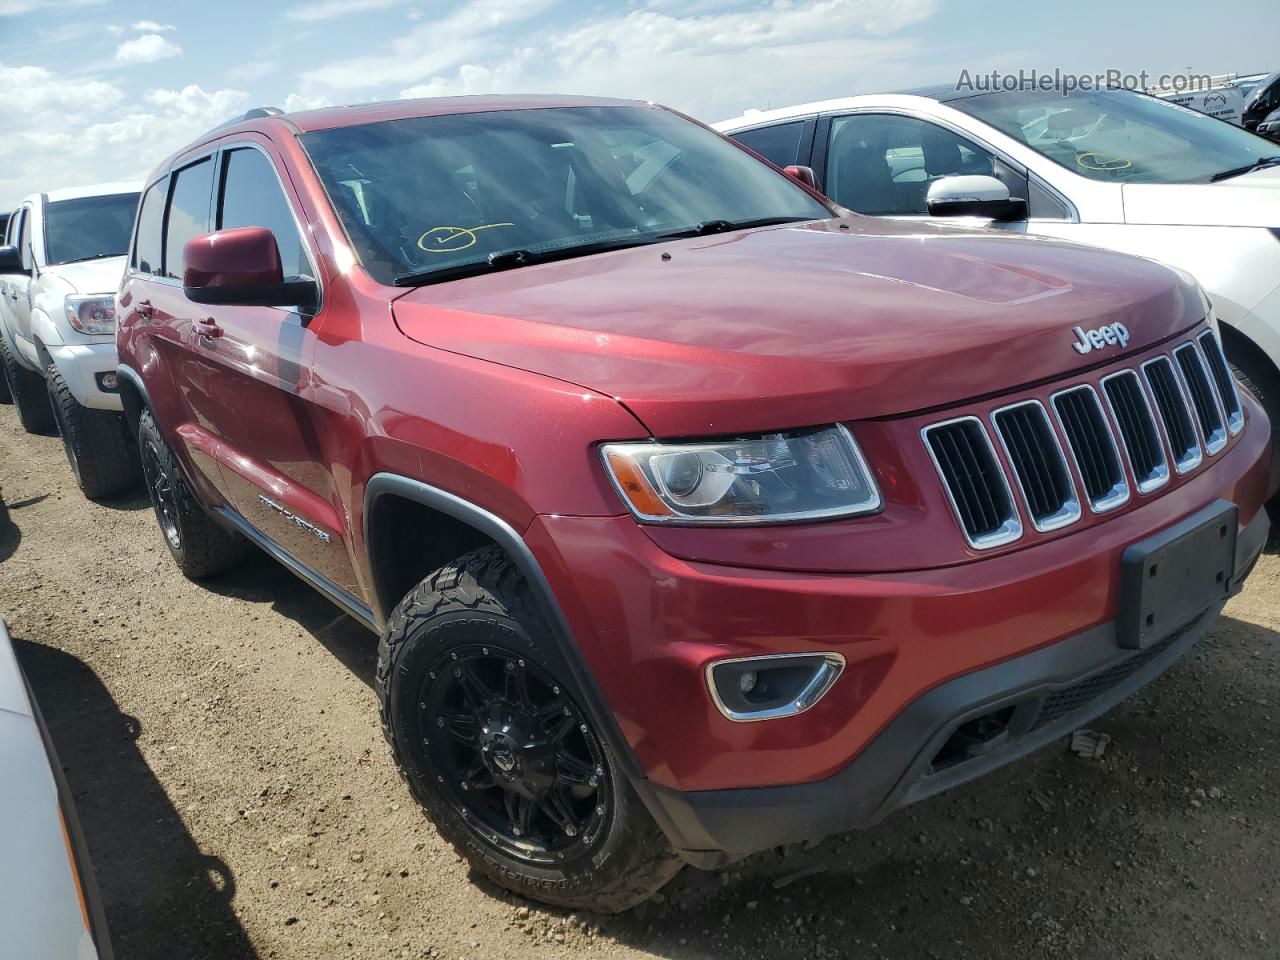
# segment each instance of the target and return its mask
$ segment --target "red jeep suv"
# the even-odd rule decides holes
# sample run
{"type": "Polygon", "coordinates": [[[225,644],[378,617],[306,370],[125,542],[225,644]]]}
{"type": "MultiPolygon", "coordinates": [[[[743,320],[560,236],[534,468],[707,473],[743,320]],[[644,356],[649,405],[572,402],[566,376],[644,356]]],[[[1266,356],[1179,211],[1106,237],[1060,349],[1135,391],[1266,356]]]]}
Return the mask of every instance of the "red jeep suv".
{"type": "Polygon", "coordinates": [[[651,104],[585,98],[485,97],[401,102],[282,115],[264,109],[208,134],[161,165],[147,182],[118,302],[121,390],[167,547],[189,577],[218,572],[254,543],[381,636],[376,684],[386,736],[409,786],[445,838],[496,883],[559,905],[620,911],[654,892],[685,863],[712,868],[757,850],[861,826],[1058,739],[1153,679],[1190,649],[1242,581],[1266,539],[1268,422],[1226,368],[1208,304],[1192,281],[1152,262],[1049,240],[852,216],[749,152],[685,117],[651,104]]]}

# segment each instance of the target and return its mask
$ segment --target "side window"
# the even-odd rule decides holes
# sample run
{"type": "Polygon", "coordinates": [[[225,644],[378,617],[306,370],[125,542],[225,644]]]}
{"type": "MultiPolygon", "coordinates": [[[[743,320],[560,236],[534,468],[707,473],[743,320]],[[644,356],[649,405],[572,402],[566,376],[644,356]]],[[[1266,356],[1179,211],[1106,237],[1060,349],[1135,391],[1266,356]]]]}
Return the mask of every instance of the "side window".
{"type": "Polygon", "coordinates": [[[275,170],[268,158],[252,147],[230,150],[224,155],[222,184],[217,225],[218,229],[246,226],[266,227],[273,233],[279,249],[284,277],[312,277],[313,273],[300,235],[275,170]]]}
{"type": "Polygon", "coordinates": [[[984,175],[997,177],[1010,186],[1011,196],[1026,196],[1025,179],[1017,175],[984,148],[944,128],[913,117],[882,114],[860,114],[832,119],[826,170],[826,192],[833,200],[857,212],[873,215],[927,215],[926,198],[930,184],[941,177],[959,175],[984,175]]]}
{"type": "Polygon", "coordinates": [[[1029,217],[1035,219],[1071,220],[1071,213],[1067,206],[1056,196],[1033,180],[1030,183],[1028,198],[1029,217]]]}
{"type": "Polygon", "coordinates": [[[801,138],[806,120],[797,120],[733,134],[733,138],[779,167],[797,164],[801,138]]]}
{"type": "Polygon", "coordinates": [[[22,207],[10,214],[7,225],[5,237],[5,245],[17,246],[17,234],[22,212],[22,207]]]}
{"type": "Polygon", "coordinates": [[[181,279],[184,272],[183,249],[188,240],[210,231],[209,210],[212,191],[213,163],[208,157],[177,172],[173,177],[164,229],[164,276],[181,279]]]}
{"type": "Polygon", "coordinates": [[[140,272],[150,274],[159,273],[161,268],[163,245],[163,229],[164,205],[169,180],[166,176],[150,187],[143,196],[131,260],[131,265],[140,272]]]}

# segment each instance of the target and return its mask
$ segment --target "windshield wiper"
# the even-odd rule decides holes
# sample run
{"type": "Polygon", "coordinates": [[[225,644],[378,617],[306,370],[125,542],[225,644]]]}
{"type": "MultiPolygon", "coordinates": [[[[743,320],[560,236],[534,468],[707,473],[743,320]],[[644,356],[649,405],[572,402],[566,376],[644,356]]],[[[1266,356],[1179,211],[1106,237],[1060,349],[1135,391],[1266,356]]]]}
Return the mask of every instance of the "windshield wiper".
{"type": "Polygon", "coordinates": [[[100,253],[59,261],[56,265],[61,265],[78,263],[96,259],[124,256],[123,253],[117,253],[107,252],[105,253],[100,253]]]}
{"type": "Polygon", "coordinates": [[[1263,157],[1247,165],[1216,173],[1209,178],[1209,183],[1218,182],[1240,176],[1265,167],[1280,163],[1280,155],[1263,157]]]}
{"type": "Polygon", "coordinates": [[[737,221],[731,221],[724,219],[711,219],[693,224],[685,228],[662,234],[661,239],[665,240],[708,235],[767,226],[810,221],[814,218],[795,216],[776,216],[737,221]]]}
{"type": "Polygon", "coordinates": [[[513,269],[537,263],[543,263],[657,243],[661,238],[650,235],[632,235],[626,237],[556,248],[548,250],[512,249],[493,252],[483,259],[397,276],[393,281],[394,286],[419,286],[486,273],[513,269]]]}

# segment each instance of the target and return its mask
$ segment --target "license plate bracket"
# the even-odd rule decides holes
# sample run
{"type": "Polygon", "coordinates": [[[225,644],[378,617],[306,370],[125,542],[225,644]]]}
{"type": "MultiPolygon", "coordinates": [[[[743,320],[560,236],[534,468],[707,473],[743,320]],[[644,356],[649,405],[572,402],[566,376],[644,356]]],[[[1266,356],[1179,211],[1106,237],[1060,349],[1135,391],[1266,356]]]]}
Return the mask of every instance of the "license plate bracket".
{"type": "Polygon", "coordinates": [[[1218,500],[1158,534],[1126,548],[1121,559],[1121,596],[1117,626],[1118,645],[1131,649],[1142,649],[1168,636],[1209,607],[1228,598],[1234,574],[1238,509],[1228,501],[1218,500]]]}

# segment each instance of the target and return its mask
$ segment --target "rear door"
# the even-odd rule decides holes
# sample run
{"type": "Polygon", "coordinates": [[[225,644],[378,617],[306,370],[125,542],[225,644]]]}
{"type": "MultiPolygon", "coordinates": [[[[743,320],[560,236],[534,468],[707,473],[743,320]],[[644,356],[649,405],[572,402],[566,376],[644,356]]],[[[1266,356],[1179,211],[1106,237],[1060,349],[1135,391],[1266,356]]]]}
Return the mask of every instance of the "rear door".
{"type": "MultiPolygon", "coordinates": [[[[243,519],[277,546],[347,593],[360,593],[346,548],[345,510],[336,497],[311,406],[304,398],[309,388],[309,362],[315,338],[308,328],[309,319],[291,308],[235,306],[192,306],[191,310],[215,324],[216,337],[196,333],[190,343],[191,369],[185,384],[192,410],[199,410],[200,423],[216,438],[227,497],[243,519]]],[[[300,230],[299,205],[268,141],[238,143],[220,150],[212,228],[265,227],[275,236],[286,278],[318,279],[317,259],[300,230]]]]}

